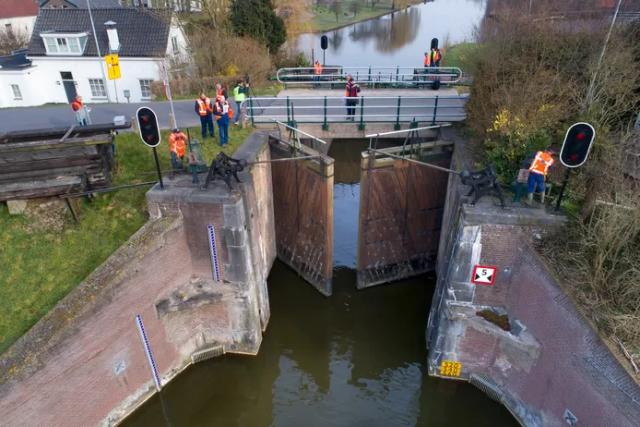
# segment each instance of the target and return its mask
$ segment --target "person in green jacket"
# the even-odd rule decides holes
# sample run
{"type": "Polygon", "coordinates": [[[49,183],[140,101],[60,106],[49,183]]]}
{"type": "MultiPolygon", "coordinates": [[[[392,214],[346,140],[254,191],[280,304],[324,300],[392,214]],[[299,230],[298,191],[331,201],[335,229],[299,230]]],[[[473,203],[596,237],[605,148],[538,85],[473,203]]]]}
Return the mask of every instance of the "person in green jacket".
{"type": "Polygon", "coordinates": [[[240,122],[242,116],[244,115],[244,111],[241,111],[241,107],[242,103],[247,97],[249,89],[249,85],[243,80],[239,80],[234,88],[232,92],[234,107],[235,114],[234,117],[234,125],[238,125],[240,122]]]}

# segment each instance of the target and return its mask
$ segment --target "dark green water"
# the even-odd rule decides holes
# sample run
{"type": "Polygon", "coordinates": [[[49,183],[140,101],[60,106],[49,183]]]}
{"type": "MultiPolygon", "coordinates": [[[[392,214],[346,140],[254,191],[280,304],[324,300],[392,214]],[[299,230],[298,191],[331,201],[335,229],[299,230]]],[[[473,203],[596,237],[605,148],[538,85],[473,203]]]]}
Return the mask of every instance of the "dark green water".
{"type": "Polygon", "coordinates": [[[505,409],[468,384],[431,378],[426,373],[426,352],[425,333],[429,308],[436,278],[426,276],[356,292],[355,260],[359,191],[353,168],[359,168],[359,154],[365,143],[334,143],[329,155],[336,159],[335,220],[335,268],[333,297],[325,298],[280,262],[275,263],[269,279],[271,318],[258,356],[226,356],[193,366],[164,389],[161,397],[155,396],[124,423],[126,427],[151,426],[359,426],[499,427],[518,425],[505,409]]]}

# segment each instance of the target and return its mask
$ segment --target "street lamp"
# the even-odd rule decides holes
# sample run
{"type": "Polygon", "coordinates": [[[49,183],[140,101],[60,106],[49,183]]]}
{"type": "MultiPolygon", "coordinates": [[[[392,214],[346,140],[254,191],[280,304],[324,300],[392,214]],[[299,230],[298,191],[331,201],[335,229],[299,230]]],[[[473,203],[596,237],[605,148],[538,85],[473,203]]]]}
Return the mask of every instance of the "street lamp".
{"type": "Polygon", "coordinates": [[[90,0],[87,0],[87,7],[89,15],[92,28],[93,35],[96,47],[98,57],[98,61],[103,78],[104,85],[105,91],[107,97],[107,101],[110,102],[109,90],[108,89],[107,79],[103,63],[102,62],[102,56],[100,50],[93,17],[90,2],[90,0]]]}

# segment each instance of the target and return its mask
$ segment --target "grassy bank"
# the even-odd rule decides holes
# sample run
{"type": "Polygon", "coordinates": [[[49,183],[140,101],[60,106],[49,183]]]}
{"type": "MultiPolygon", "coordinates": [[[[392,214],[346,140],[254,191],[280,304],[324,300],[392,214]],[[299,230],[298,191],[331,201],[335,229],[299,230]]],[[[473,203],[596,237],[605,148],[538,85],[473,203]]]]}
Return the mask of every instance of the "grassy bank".
{"type": "MultiPolygon", "coordinates": [[[[0,353],[4,351],[107,258],[147,221],[145,196],[148,186],[95,196],[91,203],[83,201],[80,207],[80,224],[73,223],[69,214],[62,214],[59,231],[37,227],[32,220],[24,216],[9,216],[5,203],[0,205],[0,265],[4,266],[0,285],[0,353]]],[[[154,165],[151,150],[142,144],[135,132],[117,136],[117,166],[114,178],[114,185],[147,182],[155,179],[154,165]]],[[[231,128],[230,133],[230,144],[223,150],[230,154],[242,143],[251,130],[231,128]]],[[[221,150],[214,140],[208,139],[202,147],[208,162],[221,150]]],[[[164,141],[159,150],[162,169],[170,169],[170,164],[167,146],[164,141]]],[[[192,135],[199,137],[199,129],[191,129],[192,135]]]]}
{"type": "MultiPolygon", "coordinates": [[[[343,27],[354,23],[371,19],[390,13],[395,10],[393,8],[394,2],[389,0],[377,2],[372,8],[370,5],[362,5],[362,0],[345,0],[337,2],[340,3],[338,17],[331,7],[323,6],[313,6],[312,11],[313,17],[309,23],[308,31],[315,32],[324,32],[343,27]],[[356,4],[361,5],[355,13],[354,9],[356,4]]],[[[417,0],[413,0],[408,2],[395,2],[397,9],[402,3],[415,4],[421,2],[417,0]]]]}

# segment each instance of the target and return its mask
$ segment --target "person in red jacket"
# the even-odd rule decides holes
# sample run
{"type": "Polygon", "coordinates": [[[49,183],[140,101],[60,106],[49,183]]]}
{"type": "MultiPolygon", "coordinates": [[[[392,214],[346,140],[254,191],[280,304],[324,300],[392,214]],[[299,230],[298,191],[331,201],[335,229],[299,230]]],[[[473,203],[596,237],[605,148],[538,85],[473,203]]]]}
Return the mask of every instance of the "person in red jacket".
{"type": "Polygon", "coordinates": [[[87,107],[83,104],[81,96],[76,96],[70,105],[75,114],[76,118],[77,124],[81,126],[86,126],[89,124],[87,107]]]}
{"type": "Polygon", "coordinates": [[[345,95],[346,99],[347,115],[347,120],[354,121],[355,115],[356,106],[359,102],[358,95],[360,92],[360,88],[358,84],[354,82],[353,76],[349,75],[348,74],[347,79],[345,95]]]}

